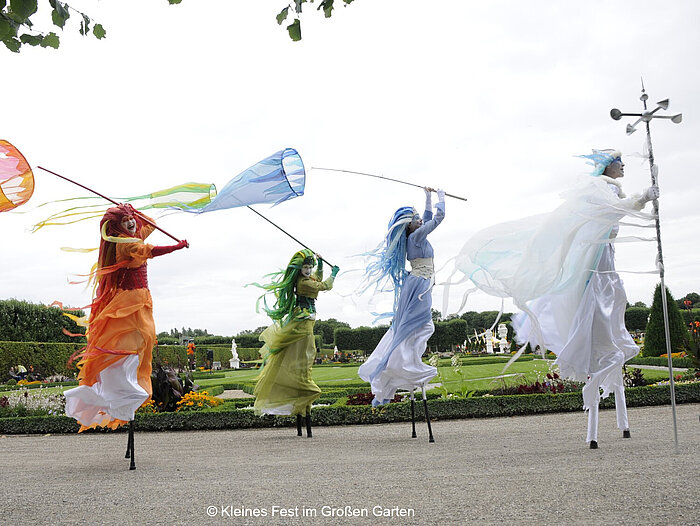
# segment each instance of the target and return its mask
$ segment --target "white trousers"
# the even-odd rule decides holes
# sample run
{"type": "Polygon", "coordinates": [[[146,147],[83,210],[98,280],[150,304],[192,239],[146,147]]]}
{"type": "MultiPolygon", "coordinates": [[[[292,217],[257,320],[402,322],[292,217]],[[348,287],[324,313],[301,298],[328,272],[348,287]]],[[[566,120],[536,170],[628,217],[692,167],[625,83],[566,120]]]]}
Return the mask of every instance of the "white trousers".
{"type": "MultiPolygon", "coordinates": [[[[618,428],[624,431],[629,429],[628,419],[625,394],[623,385],[616,385],[614,388],[617,423],[618,428]]],[[[588,415],[588,428],[586,442],[598,441],[599,407],[599,399],[594,403],[590,404],[588,415]]]]}

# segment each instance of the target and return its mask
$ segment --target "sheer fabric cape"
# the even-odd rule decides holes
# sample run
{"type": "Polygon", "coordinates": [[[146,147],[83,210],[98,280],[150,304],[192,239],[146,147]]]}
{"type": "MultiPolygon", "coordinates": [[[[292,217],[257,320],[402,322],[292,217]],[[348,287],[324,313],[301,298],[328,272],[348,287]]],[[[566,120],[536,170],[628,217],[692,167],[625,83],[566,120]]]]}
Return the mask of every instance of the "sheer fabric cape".
{"type": "MultiPolygon", "coordinates": [[[[467,242],[455,260],[455,273],[460,272],[482,290],[497,297],[511,297],[527,318],[519,320],[517,338],[522,343],[529,342],[532,348],[549,349],[558,354],[562,351],[571,333],[581,301],[594,273],[614,272],[614,268],[598,269],[604,250],[613,240],[609,237],[622,217],[628,215],[651,220],[651,215],[640,212],[642,206],[638,196],[620,199],[603,178],[585,176],[578,185],[562,194],[564,202],[552,212],[492,226],[477,233],[467,242]]],[[[580,363],[575,370],[567,371],[570,377],[585,379],[589,373],[586,364],[580,363]]]]}

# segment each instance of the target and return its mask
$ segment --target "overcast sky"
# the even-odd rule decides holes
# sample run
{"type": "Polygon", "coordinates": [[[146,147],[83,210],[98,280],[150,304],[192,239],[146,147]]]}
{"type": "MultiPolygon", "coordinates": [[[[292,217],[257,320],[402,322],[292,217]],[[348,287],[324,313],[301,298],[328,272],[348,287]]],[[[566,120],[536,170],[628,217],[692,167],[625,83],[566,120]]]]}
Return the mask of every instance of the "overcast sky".
{"type": "MultiPolygon", "coordinates": [[[[469,198],[468,202],[448,200],[445,221],[431,236],[439,269],[475,231],[492,224],[554,209],[560,202],[558,195],[589,167],[574,156],[598,148],[619,148],[627,155],[623,188],[629,194],[649,186],[649,166],[642,158],[644,130],[625,136],[625,121],[612,121],[608,110],[640,111],[640,76],[653,102],[670,97],[669,114],[683,112],[683,124],[653,121],[653,146],[660,172],[662,233],[667,284],[676,297],[699,290],[698,196],[696,171],[700,164],[698,112],[700,3],[693,1],[570,2],[358,0],[326,20],[309,5],[302,20],[303,41],[294,44],[274,20],[284,1],[185,0],[177,7],[163,1],[95,1],[74,3],[107,28],[105,41],[79,37],[72,18],[59,50],[24,48],[18,55],[0,48],[2,106],[0,135],[22,151],[32,166],[42,165],[112,196],[138,195],[190,181],[223,185],[242,170],[283,147],[297,148],[306,165],[370,172],[439,188],[469,198]]],[[[199,215],[175,214],[158,223],[192,247],[148,263],[157,332],[186,326],[228,336],[269,323],[265,315],[255,313],[256,289],[244,285],[284,266],[299,245],[244,208],[199,215]]],[[[258,204],[257,209],[345,271],[363,265],[354,255],[372,248],[382,239],[388,219],[399,205],[423,206],[423,190],[358,176],[309,171],[305,195],[275,208],[258,204]]],[[[88,194],[35,168],[36,190],[30,202],[14,212],[0,215],[3,250],[0,297],[81,306],[90,302],[90,291],[67,281],[88,271],[96,256],[61,252],[60,247],[96,247],[99,241],[98,221],[28,232],[29,227],[47,214],[35,205],[52,200],[88,194]]],[[[359,281],[359,273],[347,273],[337,279],[337,290],[319,296],[320,319],[333,317],[357,326],[372,323],[367,306],[345,297],[359,281]]],[[[616,263],[620,270],[653,270],[656,243],[619,244],[616,263]]],[[[650,303],[657,276],[623,273],[629,301],[650,303]]],[[[498,309],[501,301],[474,293],[466,310],[498,309]]],[[[171,245],[172,240],[156,232],[148,242],[171,245]]],[[[442,307],[442,289],[434,292],[434,307],[442,307]]],[[[640,234],[624,226],[619,235],[640,234]]]]}

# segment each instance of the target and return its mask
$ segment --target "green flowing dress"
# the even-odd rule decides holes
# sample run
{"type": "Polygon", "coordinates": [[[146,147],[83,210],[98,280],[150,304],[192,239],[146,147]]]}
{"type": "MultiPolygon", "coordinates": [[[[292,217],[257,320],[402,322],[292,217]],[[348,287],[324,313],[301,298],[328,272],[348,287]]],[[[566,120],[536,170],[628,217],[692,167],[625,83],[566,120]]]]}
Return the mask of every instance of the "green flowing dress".
{"type": "Polygon", "coordinates": [[[330,290],[333,285],[333,277],[322,282],[322,272],[319,268],[315,276],[306,277],[300,276],[296,283],[297,304],[289,319],[281,323],[276,321],[260,335],[260,340],[265,343],[260,352],[263,359],[263,367],[258,377],[254,392],[256,398],[254,408],[256,414],[295,415],[306,415],[310,410],[312,403],[321,395],[321,390],[313,380],[311,371],[316,355],[316,349],[313,331],[315,320],[315,301],[320,291],[330,290]]]}

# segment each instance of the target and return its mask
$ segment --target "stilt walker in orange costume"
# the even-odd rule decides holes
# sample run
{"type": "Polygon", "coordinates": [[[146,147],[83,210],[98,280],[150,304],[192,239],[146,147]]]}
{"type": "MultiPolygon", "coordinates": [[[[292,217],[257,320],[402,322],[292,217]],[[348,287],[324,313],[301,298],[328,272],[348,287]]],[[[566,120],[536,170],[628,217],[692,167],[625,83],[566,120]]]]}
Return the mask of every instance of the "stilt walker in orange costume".
{"type": "Polygon", "coordinates": [[[134,457],[133,426],[134,413],[152,395],[151,378],[152,349],[155,343],[155,328],[152,312],[152,301],[148,286],[146,260],[189,246],[186,239],[173,246],[154,246],[143,242],[155,228],[142,219],[155,223],[138,212],[128,203],[107,210],[100,223],[101,238],[96,275],[97,287],[88,322],[87,345],[79,354],[79,386],[66,391],[66,414],[76,419],[81,425],[80,431],[98,426],[114,429],[126,423],[130,424],[127,457],[132,459],[130,469],[135,469],[134,457]]]}

